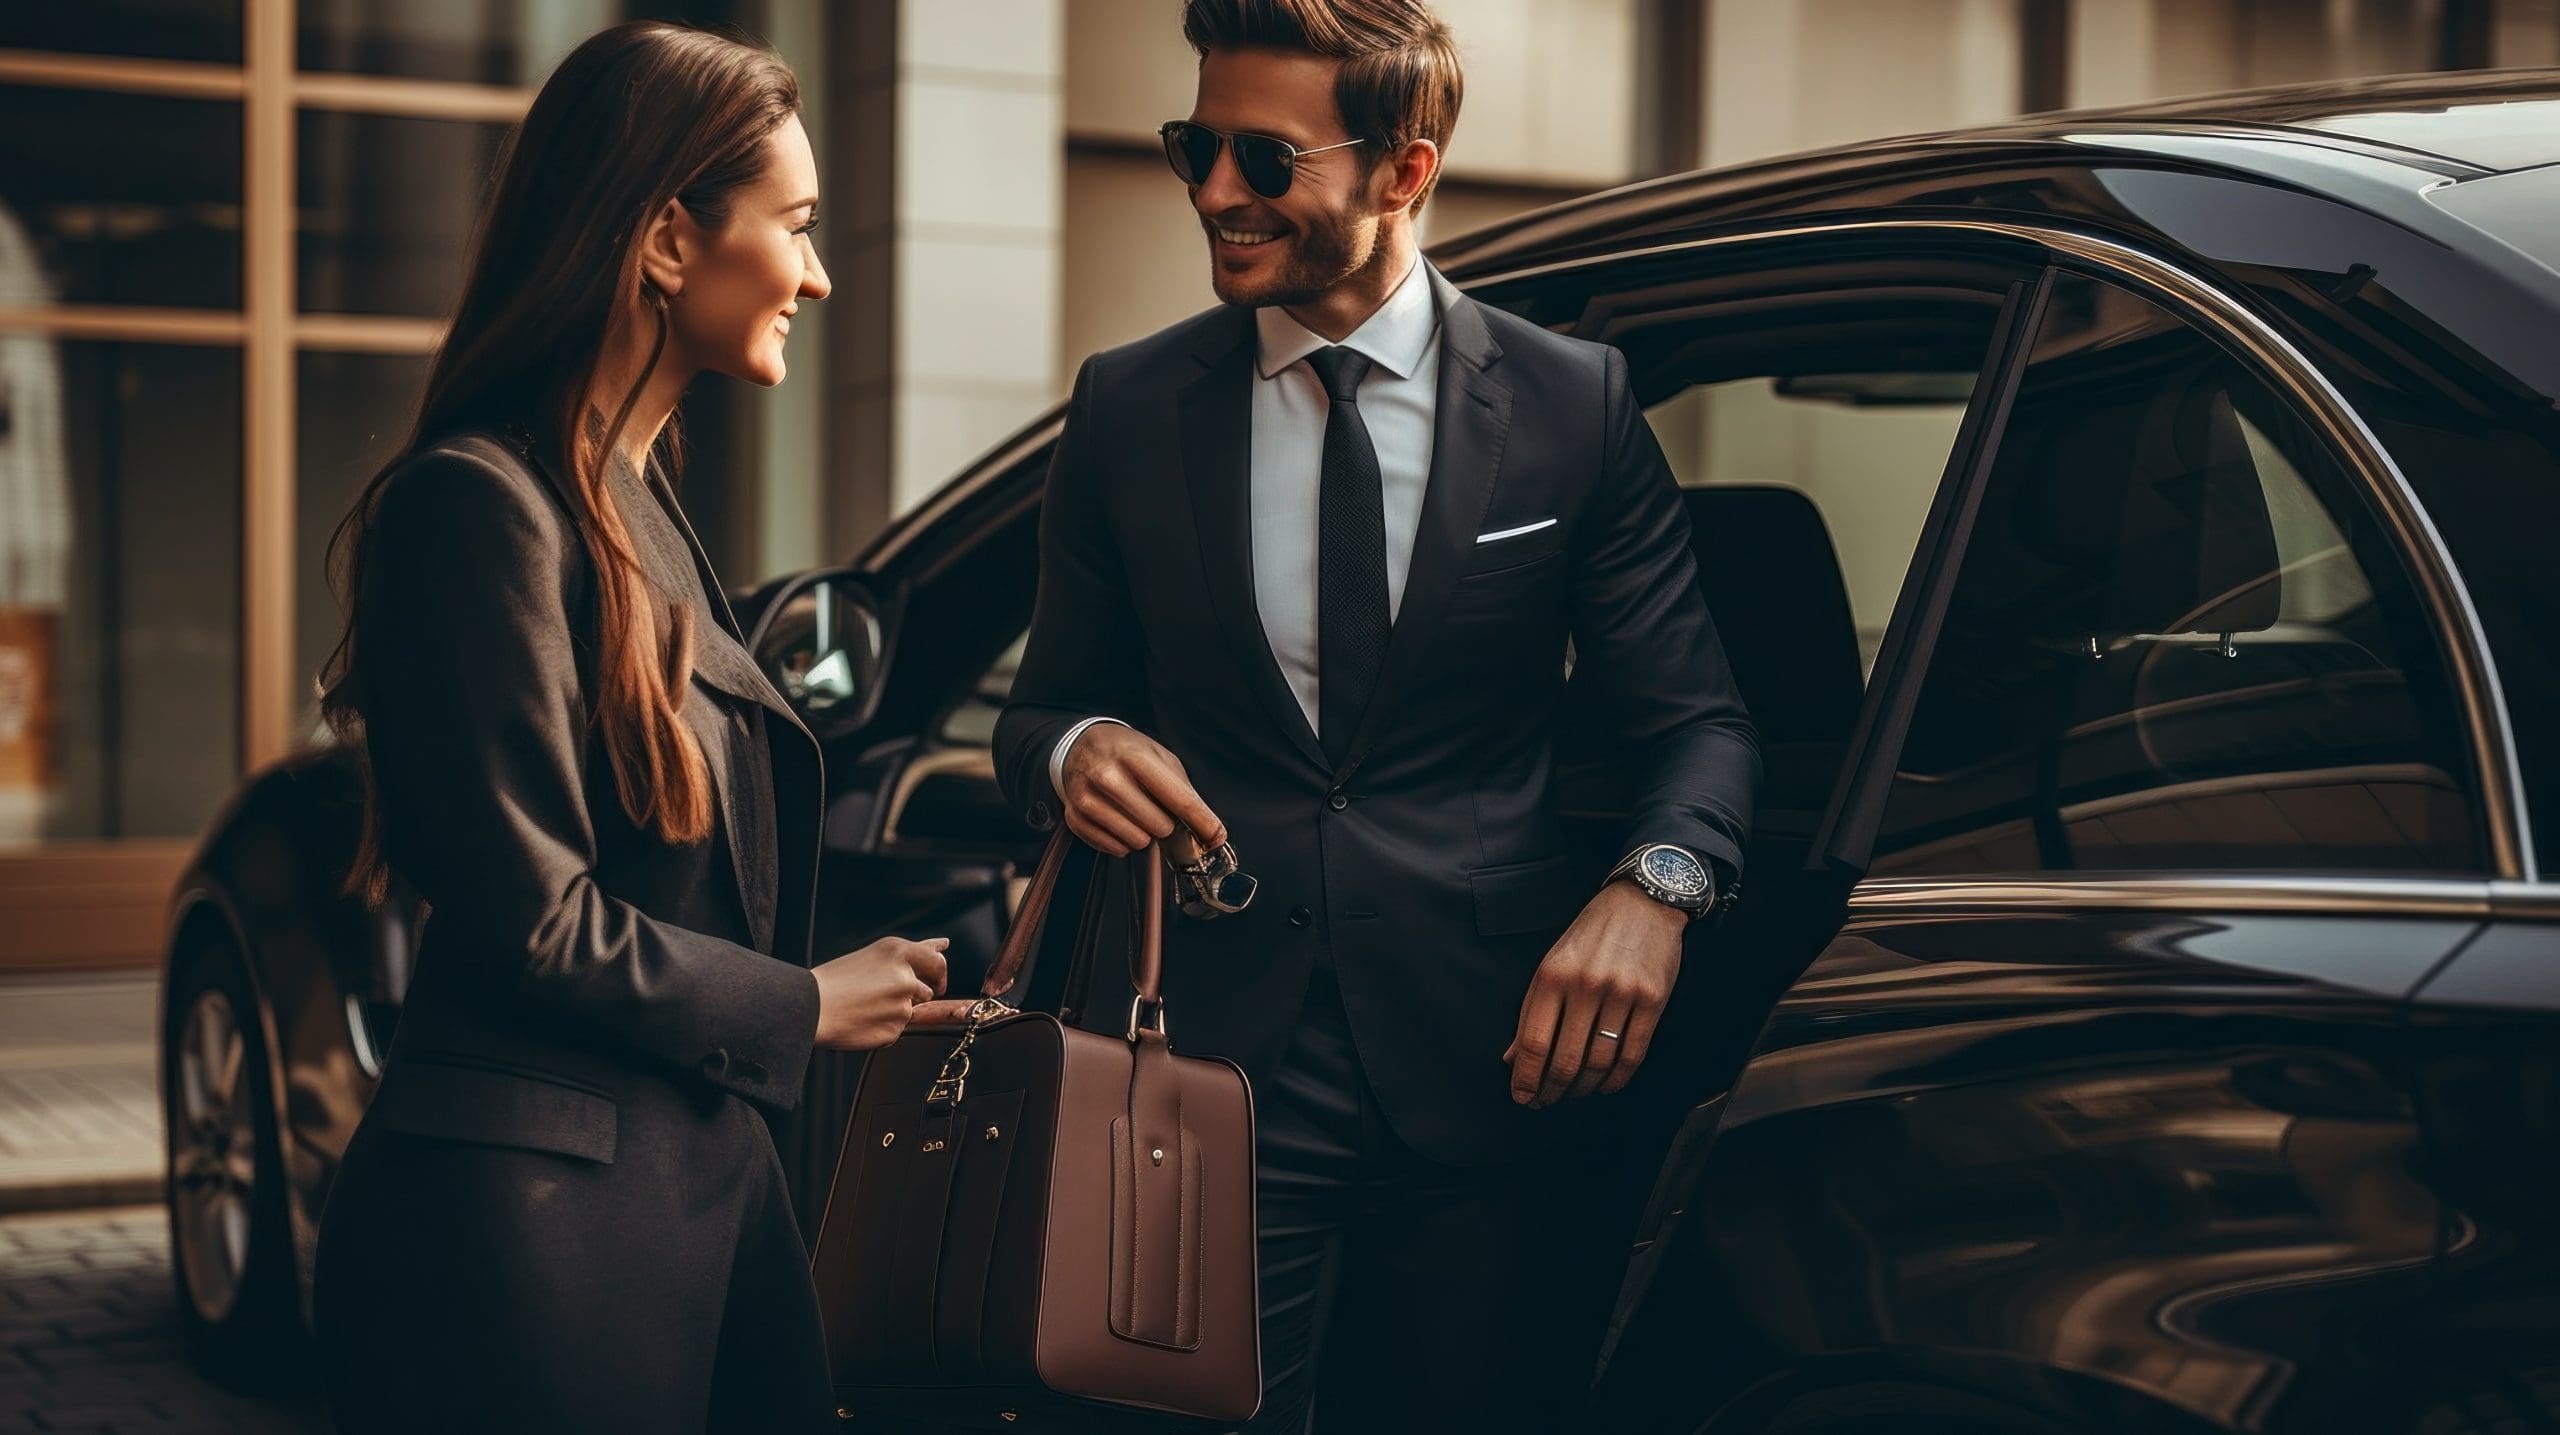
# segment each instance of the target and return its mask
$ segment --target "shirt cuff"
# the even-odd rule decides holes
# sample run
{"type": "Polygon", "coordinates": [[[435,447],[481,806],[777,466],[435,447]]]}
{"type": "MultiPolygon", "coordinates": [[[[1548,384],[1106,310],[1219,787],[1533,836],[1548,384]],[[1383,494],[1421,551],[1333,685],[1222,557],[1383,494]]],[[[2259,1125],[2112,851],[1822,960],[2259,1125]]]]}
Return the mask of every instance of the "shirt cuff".
{"type": "Polygon", "coordinates": [[[1052,793],[1063,803],[1063,774],[1065,761],[1071,747],[1085,730],[1098,723],[1114,723],[1127,726],[1122,720],[1107,716],[1093,716],[1077,722],[1066,731],[1054,748],[1048,762],[1048,775],[1052,793]]]}

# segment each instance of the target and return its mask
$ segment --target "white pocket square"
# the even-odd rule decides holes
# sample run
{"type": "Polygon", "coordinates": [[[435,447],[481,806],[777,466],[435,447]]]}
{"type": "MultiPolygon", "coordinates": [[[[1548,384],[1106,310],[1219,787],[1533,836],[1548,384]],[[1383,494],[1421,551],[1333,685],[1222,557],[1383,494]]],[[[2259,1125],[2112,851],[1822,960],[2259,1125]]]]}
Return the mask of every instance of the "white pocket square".
{"type": "Polygon", "coordinates": [[[1557,523],[1558,519],[1553,516],[1536,522],[1516,527],[1479,535],[1475,540],[1478,545],[1519,536],[1544,529],[1557,523]]]}

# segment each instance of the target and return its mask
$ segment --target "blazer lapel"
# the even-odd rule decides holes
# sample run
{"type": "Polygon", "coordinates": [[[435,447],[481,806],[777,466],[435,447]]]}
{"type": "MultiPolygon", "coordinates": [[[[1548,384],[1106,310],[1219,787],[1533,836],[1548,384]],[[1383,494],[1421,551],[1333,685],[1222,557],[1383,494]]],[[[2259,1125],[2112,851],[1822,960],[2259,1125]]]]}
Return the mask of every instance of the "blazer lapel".
{"type": "MultiPolygon", "coordinates": [[[[664,594],[689,601],[697,616],[695,670],[715,688],[768,708],[815,741],[796,712],[772,686],[743,645],[744,636],[715,571],[679,505],[663,487],[626,464],[615,465],[614,481],[623,493],[622,516],[642,564],[664,594]]],[[[579,515],[582,505],[565,478],[565,457],[555,445],[528,432],[504,439],[551,486],[568,512],[579,515]]]]}
{"type": "Polygon", "coordinates": [[[1440,313],[1440,363],[1435,398],[1432,457],[1412,555],[1381,675],[1335,781],[1339,782],[1357,768],[1387,726],[1434,634],[1497,480],[1509,426],[1511,391],[1491,370],[1502,353],[1474,301],[1465,297],[1436,270],[1426,269],[1440,313]]]}
{"type": "Polygon", "coordinates": [[[1177,401],[1180,444],[1205,584],[1218,625],[1250,688],[1284,738],[1319,769],[1328,768],[1322,746],[1273,656],[1254,594],[1250,497],[1251,380],[1256,336],[1249,309],[1234,309],[1194,354],[1205,370],[1181,388],[1177,401]]]}
{"type": "Polygon", "coordinates": [[[697,618],[696,666],[706,679],[730,694],[760,704],[806,733],[801,717],[775,689],[744,646],[745,637],[704,550],[679,505],[658,481],[643,483],[654,503],[642,507],[641,523],[633,530],[637,542],[641,528],[654,529],[662,577],[675,584],[670,593],[690,593],[697,618]],[[691,579],[683,578],[683,561],[671,552],[670,536],[679,541],[684,559],[690,559],[691,579]]]}
{"type": "MultiPolygon", "coordinates": [[[[737,624],[708,560],[680,509],[654,482],[643,480],[626,466],[617,471],[624,495],[624,514],[635,548],[654,582],[669,594],[689,594],[695,616],[694,673],[712,687],[781,714],[805,733],[796,714],[771,689],[737,637],[737,624]],[[650,493],[646,500],[633,491],[642,487],[650,493]]],[[[761,809],[783,820],[771,791],[771,770],[758,770],[766,755],[742,746],[751,728],[727,728],[725,717],[720,732],[695,731],[710,763],[734,878],[754,946],[770,952],[775,922],[775,889],[768,877],[777,870],[776,826],[743,815],[740,784],[754,784],[765,797],[761,809]]]]}
{"type": "MultiPolygon", "coordinates": [[[[690,603],[696,616],[694,673],[710,686],[778,713],[808,741],[810,754],[823,760],[815,739],[763,675],[744,648],[735,616],[697,538],[670,495],[626,464],[616,464],[611,479],[621,493],[618,506],[643,569],[660,591],[690,603]]],[[[772,952],[777,917],[775,884],[757,879],[779,869],[775,843],[782,818],[769,771],[756,771],[761,754],[740,753],[729,729],[707,731],[688,718],[704,750],[730,851],[732,874],[754,947],[772,952]],[[756,784],[775,823],[743,821],[738,786],[743,781],[756,784]]],[[[580,501],[565,478],[565,456],[552,444],[526,430],[511,430],[502,441],[535,469],[572,515],[581,512],[580,501]]]]}

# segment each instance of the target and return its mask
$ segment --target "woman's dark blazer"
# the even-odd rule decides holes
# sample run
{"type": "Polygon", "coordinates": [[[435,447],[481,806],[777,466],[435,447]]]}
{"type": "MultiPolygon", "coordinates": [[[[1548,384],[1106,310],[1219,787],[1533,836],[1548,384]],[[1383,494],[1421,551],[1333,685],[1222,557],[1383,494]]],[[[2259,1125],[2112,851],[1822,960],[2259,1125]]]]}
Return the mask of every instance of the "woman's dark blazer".
{"type": "Polygon", "coordinates": [[[469,431],[426,446],[384,482],[355,611],[359,693],[386,857],[428,903],[412,981],[378,1087],[353,1140],[323,1218],[315,1307],[334,1386],[383,1417],[363,1429],[545,1410],[585,1427],[626,1398],[639,1428],[688,1428],[752,1383],[783,1391],[790,1422],[826,1397],[813,1291],[769,1132],[748,1103],[778,1114],[794,1107],[811,1054],[819,1000],[808,965],[823,789],[818,745],[751,660],[701,546],[661,481],[618,464],[611,481],[634,546],[656,592],[692,608],[696,651],[680,714],[701,744],[718,796],[709,840],[671,845],[630,821],[590,707],[597,669],[594,581],[555,449],[534,440],[469,431]],[[484,1368],[502,1347],[530,1341],[540,1357],[512,1376],[484,1368]],[[456,1379],[491,1386],[456,1396],[456,1379]]]}

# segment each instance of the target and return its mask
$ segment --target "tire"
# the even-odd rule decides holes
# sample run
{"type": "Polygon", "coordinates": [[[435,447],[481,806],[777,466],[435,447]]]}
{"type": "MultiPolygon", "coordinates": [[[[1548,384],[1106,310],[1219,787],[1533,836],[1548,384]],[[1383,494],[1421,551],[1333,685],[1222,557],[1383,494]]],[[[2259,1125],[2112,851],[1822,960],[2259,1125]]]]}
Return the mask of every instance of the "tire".
{"type": "Polygon", "coordinates": [[[283,1165],[263,1025],[239,955],[226,941],[187,953],[172,971],[160,1045],[172,1279],[180,1320],[199,1365],[212,1378],[235,1389],[266,1394],[307,1385],[310,1341],[301,1316],[283,1165]]]}

